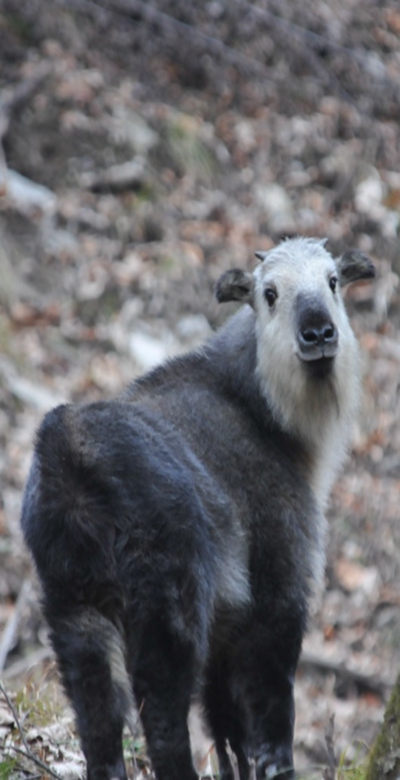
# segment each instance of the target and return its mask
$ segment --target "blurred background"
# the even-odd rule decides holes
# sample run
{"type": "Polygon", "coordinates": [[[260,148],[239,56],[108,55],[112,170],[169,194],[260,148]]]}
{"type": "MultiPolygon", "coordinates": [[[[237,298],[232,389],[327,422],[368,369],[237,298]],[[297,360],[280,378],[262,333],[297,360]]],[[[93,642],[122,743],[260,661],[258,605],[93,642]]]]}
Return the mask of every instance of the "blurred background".
{"type": "Polygon", "coordinates": [[[130,380],[162,359],[202,343],[233,308],[216,306],[213,290],[217,277],[230,266],[253,267],[255,250],[266,250],[287,235],[327,237],[333,254],[355,246],[370,254],[377,266],[377,280],[348,289],[346,303],[363,351],[364,391],[360,420],[354,424],[354,450],[331,500],[326,592],[310,625],[297,680],[296,759],[304,777],[321,777],[322,767],[357,765],[371,745],[399,668],[400,652],[400,341],[399,233],[400,213],[400,13],[398,2],[372,0],[199,0],[0,0],[0,671],[15,708],[13,716],[3,689],[0,693],[0,746],[17,760],[13,770],[37,776],[44,772],[11,750],[20,743],[14,715],[19,715],[32,750],[65,777],[80,777],[83,768],[70,713],[58,689],[56,672],[40,612],[37,585],[18,530],[21,501],[37,426],[46,410],[62,402],[113,398],[130,380]]]}

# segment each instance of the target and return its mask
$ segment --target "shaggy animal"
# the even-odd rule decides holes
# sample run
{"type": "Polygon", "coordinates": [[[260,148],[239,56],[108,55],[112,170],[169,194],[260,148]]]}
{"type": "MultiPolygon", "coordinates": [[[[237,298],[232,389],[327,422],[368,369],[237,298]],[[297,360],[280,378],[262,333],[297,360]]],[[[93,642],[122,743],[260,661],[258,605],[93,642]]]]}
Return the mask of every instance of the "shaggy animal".
{"type": "Polygon", "coordinates": [[[236,756],[240,780],[248,780],[253,761],[257,778],[294,778],[292,747],[294,719],[293,684],[306,623],[309,598],[324,569],[325,506],[330,488],[345,453],[359,397],[359,354],[339,290],[345,283],[373,276],[373,266],[364,254],[351,250],[335,261],[319,240],[292,238],[264,255],[253,274],[235,269],[224,274],[217,285],[217,300],[246,303],[201,350],[176,358],[136,381],[118,400],[84,405],[61,405],[46,416],[38,434],[34,458],[24,498],[22,526],[42,583],[44,609],[66,690],[73,703],[90,780],[126,780],[121,734],[134,702],[139,709],[153,767],[157,780],[195,780],[187,722],[191,701],[200,702],[217,751],[222,780],[234,780],[227,745],[236,756]]]}

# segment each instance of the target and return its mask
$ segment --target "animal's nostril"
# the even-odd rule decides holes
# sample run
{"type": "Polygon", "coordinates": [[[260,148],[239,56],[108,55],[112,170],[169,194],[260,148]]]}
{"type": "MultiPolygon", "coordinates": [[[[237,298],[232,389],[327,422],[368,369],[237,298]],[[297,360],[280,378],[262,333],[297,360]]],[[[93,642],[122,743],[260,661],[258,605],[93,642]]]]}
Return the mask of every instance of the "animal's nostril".
{"type": "Polygon", "coordinates": [[[319,339],[318,331],[317,331],[313,329],[307,329],[302,331],[302,335],[303,339],[305,342],[310,344],[317,343],[319,339]]]}
{"type": "Polygon", "coordinates": [[[324,341],[328,341],[332,340],[335,336],[335,332],[334,327],[330,325],[331,326],[328,326],[324,329],[323,334],[324,341]]]}
{"type": "Polygon", "coordinates": [[[336,328],[331,324],[304,328],[301,331],[301,338],[303,343],[311,346],[314,345],[322,346],[336,340],[336,328]]]}

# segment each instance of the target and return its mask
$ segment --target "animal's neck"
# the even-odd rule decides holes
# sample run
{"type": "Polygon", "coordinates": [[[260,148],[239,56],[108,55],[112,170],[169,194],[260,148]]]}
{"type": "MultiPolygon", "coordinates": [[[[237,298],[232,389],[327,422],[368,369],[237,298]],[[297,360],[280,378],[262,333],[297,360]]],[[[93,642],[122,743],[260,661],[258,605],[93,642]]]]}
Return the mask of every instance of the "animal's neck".
{"type": "Polygon", "coordinates": [[[348,348],[339,354],[331,375],[325,378],[316,378],[309,375],[300,362],[294,362],[291,356],[280,354],[279,340],[267,344],[260,335],[258,340],[257,371],[261,387],[278,425],[298,440],[304,449],[312,466],[309,472],[309,481],[321,509],[325,510],[330,490],[343,462],[351,437],[352,427],[356,414],[359,396],[358,375],[358,348],[355,338],[349,335],[348,348]]]}
{"type": "Polygon", "coordinates": [[[350,420],[345,425],[339,415],[335,419],[334,415],[328,420],[324,419],[325,425],[321,427],[320,439],[309,446],[312,448],[310,482],[313,492],[322,511],[326,509],[333,484],[339,473],[348,450],[351,428],[350,420]]]}
{"type": "Polygon", "coordinates": [[[331,379],[316,382],[311,380],[300,381],[298,372],[289,374],[282,366],[278,346],[276,354],[257,352],[256,322],[254,313],[249,307],[245,307],[221,329],[213,340],[214,369],[230,390],[245,397],[247,408],[264,420],[266,426],[275,425],[293,439],[293,447],[296,451],[295,458],[302,461],[299,465],[303,468],[321,510],[325,511],[330,490],[344,460],[350,441],[353,421],[356,414],[358,395],[357,365],[358,353],[356,341],[353,346],[350,365],[340,364],[331,379]]]}

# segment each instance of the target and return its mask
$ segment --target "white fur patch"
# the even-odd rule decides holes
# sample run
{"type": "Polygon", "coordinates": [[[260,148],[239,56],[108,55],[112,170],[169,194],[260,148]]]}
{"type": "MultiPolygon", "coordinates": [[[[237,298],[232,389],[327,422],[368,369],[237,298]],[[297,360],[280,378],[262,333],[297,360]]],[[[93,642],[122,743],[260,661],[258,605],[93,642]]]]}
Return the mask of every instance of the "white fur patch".
{"type": "Polygon", "coordinates": [[[255,297],[254,306],[257,317],[257,344],[258,370],[261,386],[276,418],[283,428],[297,437],[308,449],[313,465],[310,482],[320,508],[324,511],[332,484],[341,466],[349,446],[360,393],[360,363],[358,346],[349,322],[338,286],[335,292],[330,289],[329,280],[336,272],[336,262],[325,249],[322,241],[301,238],[286,241],[268,253],[265,260],[255,271],[255,297]],[[307,372],[299,354],[295,324],[295,305],[298,294],[312,301],[317,301],[327,309],[339,335],[338,350],[331,377],[317,381],[307,372]],[[272,285],[279,295],[271,309],[264,297],[264,289],[272,285]]]}

